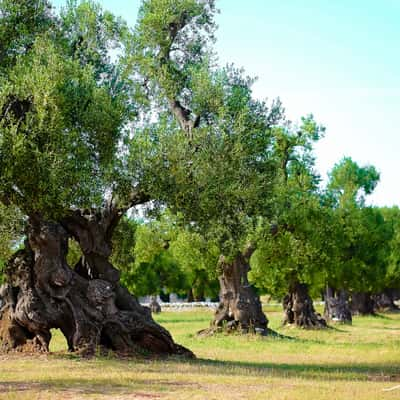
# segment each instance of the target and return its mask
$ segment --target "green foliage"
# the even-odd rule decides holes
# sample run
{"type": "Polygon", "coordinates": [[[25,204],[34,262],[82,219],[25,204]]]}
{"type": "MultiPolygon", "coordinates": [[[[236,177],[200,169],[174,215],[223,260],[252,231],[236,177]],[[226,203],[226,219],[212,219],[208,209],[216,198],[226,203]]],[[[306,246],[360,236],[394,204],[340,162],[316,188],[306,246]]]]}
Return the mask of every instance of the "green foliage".
{"type": "Polygon", "coordinates": [[[0,203],[0,259],[7,260],[23,240],[24,234],[24,218],[20,211],[16,208],[12,206],[5,206],[0,203]]]}
{"type": "Polygon", "coordinates": [[[196,294],[216,296],[216,278],[213,273],[216,262],[216,255],[210,254],[210,250],[201,236],[180,229],[175,218],[168,213],[164,213],[161,219],[139,224],[132,219],[124,218],[119,225],[113,237],[113,252],[112,259],[113,263],[121,272],[121,281],[136,295],[158,294],[162,292],[173,293],[184,295],[192,288],[196,294]]]}
{"type": "Polygon", "coordinates": [[[328,193],[333,202],[332,204],[337,230],[336,242],[337,254],[335,262],[328,270],[327,282],[334,288],[344,288],[356,291],[377,292],[383,288],[387,265],[388,245],[392,235],[392,227],[388,225],[379,209],[365,206],[365,195],[371,194],[379,179],[379,175],[373,166],[361,167],[350,158],[345,158],[335,165],[330,175],[330,181],[328,185],[328,193]]]}
{"type": "Polygon", "coordinates": [[[245,246],[259,216],[268,213],[268,205],[275,168],[271,158],[272,144],[271,130],[284,116],[279,100],[269,107],[263,102],[253,100],[251,88],[253,80],[245,76],[242,71],[230,66],[223,69],[215,67],[211,50],[208,45],[213,39],[215,6],[214,1],[184,0],[176,1],[150,0],[143,3],[135,32],[133,58],[138,72],[150,90],[151,97],[157,105],[158,120],[137,131],[131,154],[131,170],[137,170],[137,163],[142,167],[142,179],[149,193],[162,204],[166,204],[174,214],[181,213],[183,225],[204,238],[209,245],[216,246],[226,257],[235,256],[238,251],[245,246]]]}
{"type": "Polygon", "coordinates": [[[323,288],[325,283],[337,289],[343,288],[354,291],[377,292],[383,289],[387,278],[387,274],[389,243],[393,234],[393,229],[385,220],[380,209],[364,206],[364,196],[371,193],[376,186],[379,176],[374,167],[360,167],[349,158],[345,158],[333,168],[326,193],[319,191],[319,179],[314,170],[313,143],[321,137],[323,131],[310,117],[303,120],[303,126],[296,130],[280,127],[275,130],[275,154],[280,167],[280,172],[275,191],[275,216],[271,229],[260,229],[261,235],[258,249],[251,260],[252,266],[251,276],[258,286],[278,297],[282,296],[292,284],[298,281],[309,284],[317,293],[323,288]]]}
{"type": "MultiPolygon", "coordinates": [[[[115,182],[115,167],[118,163],[117,149],[124,134],[124,125],[131,116],[131,110],[124,87],[110,84],[110,70],[118,67],[107,60],[105,53],[112,46],[109,30],[113,31],[113,38],[117,38],[119,26],[116,22],[110,27],[112,19],[108,14],[102,14],[100,8],[89,2],[83,2],[79,7],[72,2],[63,18],[56,24],[55,17],[43,11],[50,23],[45,24],[42,18],[31,18],[23,7],[29,7],[24,3],[11,7],[8,2],[3,2],[1,10],[5,16],[0,19],[2,29],[8,29],[8,22],[19,18],[19,24],[26,27],[20,30],[18,40],[7,42],[7,52],[19,54],[0,73],[0,171],[2,178],[0,185],[0,197],[3,201],[17,205],[27,214],[39,212],[49,217],[56,217],[72,206],[79,207],[96,205],[102,201],[105,190],[115,182]],[[85,40],[92,43],[92,47],[78,52],[75,40],[76,26],[70,21],[75,12],[75,25],[81,24],[85,16],[90,16],[91,28],[85,32],[85,40]],[[23,52],[19,50],[19,43],[28,42],[23,52]],[[31,38],[30,33],[39,31],[31,38]],[[35,31],[31,25],[38,24],[35,31]]],[[[35,1],[38,10],[46,9],[44,1],[35,1]]]]}
{"type": "Polygon", "coordinates": [[[113,263],[121,272],[121,281],[131,292],[138,296],[153,294],[159,294],[164,288],[168,292],[183,292],[187,286],[185,277],[179,266],[170,253],[165,249],[166,243],[162,237],[163,233],[160,229],[156,229],[150,224],[143,224],[139,225],[135,221],[125,217],[120,223],[115,232],[113,238],[113,252],[112,259],[113,263]]]}
{"type": "Polygon", "coordinates": [[[275,297],[282,298],[296,282],[306,283],[317,292],[323,287],[326,275],[326,269],[334,260],[334,249],[332,241],[332,228],[330,224],[332,217],[328,210],[321,205],[317,196],[308,196],[299,201],[291,203],[291,212],[284,218],[285,222],[278,226],[278,230],[264,236],[264,238],[259,240],[258,248],[251,259],[251,265],[250,278],[257,286],[275,297]]]}
{"type": "Polygon", "coordinates": [[[343,208],[350,207],[357,204],[363,205],[365,195],[371,194],[375,188],[379,180],[379,174],[373,166],[360,167],[350,157],[344,157],[339,163],[335,165],[330,174],[330,180],[328,188],[343,208]]]}
{"type": "Polygon", "coordinates": [[[385,247],[384,262],[386,267],[385,271],[385,275],[380,282],[382,288],[393,288],[400,289],[400,211],[398,207],[395,206],[390,208],[383,208],[379,210],[384,219],[386,227],[386,242],[384,243],[385,247]],[[390,238],[388,238],[388,231],[391,233],[390,238]]]}
{"type": "Polygon", "coordinates": [[[7,207],[0,203],[0,285],[3,279],[2,271],[7,261],[23,242],[24,236],[24,218],[20,211],[16,207],[10,206],[7,207]]]}
{"type": "Polygon", "coordinates": [[[389,250],[389,245],[392,235],[391,225],[387,224],[379,208],[366,207],[361,209],[361,222],[358,233],[359,237],[357,242],[350,248],[352,258],[358,260],[357,268],[353,270],[351,284],[352,288],[356,291],[370,292],[374,293],[384,290],[384,282],[387,269],[389,250]]]}
{"type": "Polygon", "coordinates": [[[152,269],[152,281],[154,285],[158,281],[158,290],[164,288],[169,292],[185,294],[191,289],[205,295],[215,296],[215,266],[217,261],[218,253],[212,246],[208,246],[201,235],[180,228],[178,220],[170,214],[164,213],[162,218],[139,226],[137,232],[137,240],[135,248],[136,266],[143,272],[144,268],[152,269]]]}
{"type": "Polygon", "coordinates": [[[122,275],[122,281],[135,295],[142,296],[152,294],[159,294],[163,292],[183,294],[187,284],[185,281],[185,277],[180,270],[178,265],[168,253],[163,252],[154,256],[151,262],[142,262],[134,265],[133,268],[122,275]]]}
{"type": "Polygon", "coordinates": [[[162,203],[167,204],[172,213],[182,213],[182,221],[194,231],[204,236],[206,241],[220,247],[220,251],[227,255],[233,254],[244,245],[259,215],[267,214],[275,168],[271,157],[272,143],[270,124],[277,123],[281,115],[280,103],[276,103],[269,109],[265,104],[251,99],[251,91],[248,78],[242,76],[239,70],[227,69],[219,72],[215,76],[225,87],[218,114],[209,114],[210,123],[197,129],[193,138],[189,140],[183,131],[179,130],[174,121],[165,116],[161,116],[160,121],[136,132],[136,139],[132,145],[136,147],[131,152],[133,165],[141,164],[142,172],[142,181],[150,193],[162,203]]]}
{"type": "Polygon", "coordinates": [[[85,1],[78,4],[77,0],[68,0],[67,5],[61,12],[62,25],[61,28],[62,42],[67,53],[75,59],[79,60],[81,65],[91,65],[95,72],[96,81],[103,81],[110,85],[118,83],[111,80],[112,72],[118,66],[112,64],[110,60],[111,56],[110,49],[114,52],[123,51],[124,40],[128,34],[128,27],[124,21],[105,10],[103,11],[99,4],[92,1],[85,1]]]}
{"type": "MultiPolygon", "coordinates": [[[[197,0],[147,0],[142,3],[136,28],[136,34],[132,43],[131,60],[132,67],[140,72],[152,89],[152,96],[165,103],[165,96],[170,99],[180,96],[182,101],[188,103],[193,100],[193,92],[192,87],[198,87],[202,66],[207,60],[209,54],[208,49],[208,42],[213,39],[213,33],[215,26],[213,19],[215,8],[214,0],[201,1],[197,0]],[[153,95],[161,90],[162,98],[153,95]],[[190,78],[199,73],[195,79],[190,78]]],[[[207,80],[207,76],[202,75],[202,81],[207,80]]]]}
{"type": "Polygon", "coordinates": [[[302,124],[298,127],[288,124],[274,129],[274,157],[278,166],[278,172],[273,195],[273,215],[271,219],[261,222],[258,232],[258,247],[251,260],[252,270],[249,275],[258,287],[277,297],[283,297],[292,285],[297,282],[306,283],[317,288],[322,287],[324,280],[324,269],[332,256],[331,229],[331,214],[329,208],[325,207],[323,197],[318,188],[319,178],[314,169],[313,145],[324,134],[324,128],[320,126],[310,116],[302,119],[302,124]]]}
{"type": "Polygon", "coordinates": [[[83,256],[82,251],[79,245],[76,241],[71,238],[70,238],[68,243],[67,264],[72,267],[76,266],[76,265],[80,260],[82,256],[83,256]]]}
{"type": "Polygon", "coordinates": [[[171,241],[169,249],[174,258],[178,263],[185,275],[188,284],[187,291],[191,289],[195,298],[201,298],[206,296],[211,297],[215,297],[218,293],[218,289],[216,269],[217,262],[219,255],[219,251],[218,247],[205,240],[203,236],[187,229],[179,229],[175,238],[171,241]]]}
{"type": "Polygon", "coordinates": [[[38,36],[47,32],[54,33],[55,25],[56,22],[51,12],[51,8],[50,3],[46,0],[21,0],[17,1],[9,0],[0,0],[0,75],[3,73],[7,74],[7,69],[12,67],[16,62],[18,58],[25,55],[29,52],[38,36]]]}

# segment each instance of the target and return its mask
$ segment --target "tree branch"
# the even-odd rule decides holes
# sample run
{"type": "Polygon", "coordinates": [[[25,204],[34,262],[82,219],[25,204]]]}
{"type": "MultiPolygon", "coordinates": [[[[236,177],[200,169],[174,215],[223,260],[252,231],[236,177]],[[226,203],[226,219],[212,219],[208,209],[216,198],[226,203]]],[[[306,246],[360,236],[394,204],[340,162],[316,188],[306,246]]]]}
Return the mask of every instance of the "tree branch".
{"type": "Polygon", "coordinates": [[[173,99],[169,99],[169,102],[171,110],[175,116],[181,128],[186,134],[190,140],[193,139],[193,129],[198,128],[200,124],[200,115],[196,116],[195,120],[191,120],[190,116],[192,112],[181,104],[179,100],[173,99]]]}

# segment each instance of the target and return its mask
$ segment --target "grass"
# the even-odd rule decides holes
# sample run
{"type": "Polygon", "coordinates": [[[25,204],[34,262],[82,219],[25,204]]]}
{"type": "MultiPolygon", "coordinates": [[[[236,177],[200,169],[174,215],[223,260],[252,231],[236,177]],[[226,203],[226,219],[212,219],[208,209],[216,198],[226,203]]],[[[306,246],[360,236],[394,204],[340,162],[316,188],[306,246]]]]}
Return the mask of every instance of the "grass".
{"type": "Polygon", "coordinates": [[[280,400],[313,399],[317,400],[332,399],[400,399],[400,314],[387,314],[374,317],[356,317],[352,326],[338,326],[322,331],[307,331],[289,327],[284,329],[280,325],[281,313],[274,308],[266,310],[271,328],[290,338],[263,338],[258,336],[222,335],[206,338],[198,338],[194,333],[207,326],[211,318],[211,311],[197,311],[165,312],[155,318],[171,332],[176,341],[190,348],[199,358],[193,361],[184,361],[174,358],[162,360],[133,359],[129,360],[101,357],[89,361],[77,358],[65,352],[66,345],[62,336],[56,331],[51,344],[52,353],[48,356],[6,355],[0,356],[0,399],[42,399],[177,399],[275,399],[280,400]]]}

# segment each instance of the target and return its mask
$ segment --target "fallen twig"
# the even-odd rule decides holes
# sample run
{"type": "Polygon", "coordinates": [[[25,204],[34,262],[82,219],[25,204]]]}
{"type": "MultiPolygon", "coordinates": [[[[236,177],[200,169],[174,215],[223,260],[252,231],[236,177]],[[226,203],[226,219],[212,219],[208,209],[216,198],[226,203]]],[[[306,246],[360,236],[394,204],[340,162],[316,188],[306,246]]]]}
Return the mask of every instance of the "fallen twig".
{"type": "Polygon", "coordinates": [[[395,386],[390,388],[383,389],[383,391],[391,391],[395,390],[400,389],[400,385],[395,386]]]}

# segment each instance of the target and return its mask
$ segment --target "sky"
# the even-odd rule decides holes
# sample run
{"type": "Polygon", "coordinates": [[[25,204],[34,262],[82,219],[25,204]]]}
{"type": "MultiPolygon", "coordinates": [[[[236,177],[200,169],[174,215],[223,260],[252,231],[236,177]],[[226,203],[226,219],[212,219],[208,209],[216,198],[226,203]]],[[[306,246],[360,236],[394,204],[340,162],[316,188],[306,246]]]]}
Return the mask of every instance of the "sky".
{"type": "MultiPolygon", "coordinates": [[[[360,165],[374,165],[381,174],[380,182],[366,203],[381,206],[400,205],[400,186],[399,177],[400,155],[400,130],[398,122],[400,115],[400,53],[399,49],[400,33],[400,0],[215,0],[220,12],[215,19],[218,25],[216,49],[221,65],[232,63],[239,67],[243,67],[248,75],[258,78],[253,88],[255,97],[273,99],[279,96],[286,110],[287,117],[294,122],[299,121],[302,116],[312,113],[317,121],[326,127],[325,137],[316,145],[317,169],[325,180],[329,170],[345,156],[349,156],[360,165]]],[[[133,28],[141,0],[100,0],[103,7],[124,18],[133,28]]],[[[59,8],[66,0],[56,0],[52,3],[59,8]]]]}

